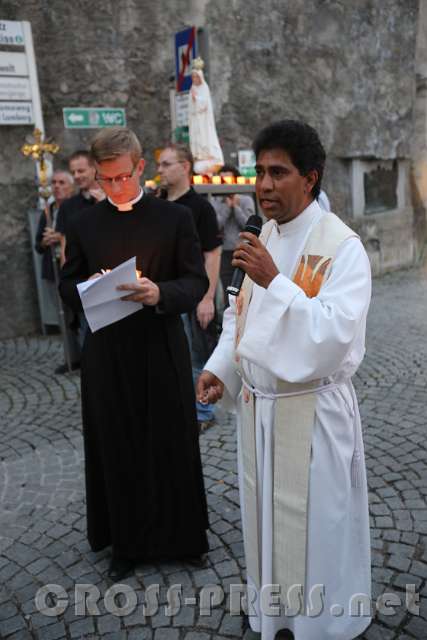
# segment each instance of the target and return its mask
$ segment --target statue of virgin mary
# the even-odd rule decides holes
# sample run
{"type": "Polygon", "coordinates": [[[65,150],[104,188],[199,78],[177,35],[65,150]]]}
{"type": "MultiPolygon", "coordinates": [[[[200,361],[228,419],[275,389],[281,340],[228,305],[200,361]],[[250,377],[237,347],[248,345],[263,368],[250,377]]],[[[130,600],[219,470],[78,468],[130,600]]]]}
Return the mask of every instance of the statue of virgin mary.
{"type": "Polygon", "coordinates": [[[203,69],[204,64],[202,58],[197,58],[193,61],[192,68],[192,86],[189,95],[189,134],[190,146],[194,159],[194,172],[200,174],[212,174],[218,171],[224,163],[223,154],[219,142],[216,129],[210,92],[209,88],[204,78],[203,69]]]}

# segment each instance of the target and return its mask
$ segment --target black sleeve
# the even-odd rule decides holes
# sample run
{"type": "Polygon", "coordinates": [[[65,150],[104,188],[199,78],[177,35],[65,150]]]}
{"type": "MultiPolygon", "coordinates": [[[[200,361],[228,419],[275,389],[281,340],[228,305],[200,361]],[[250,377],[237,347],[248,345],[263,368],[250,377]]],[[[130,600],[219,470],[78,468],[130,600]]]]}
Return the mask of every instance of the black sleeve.
{"type": "Polygon", "coordinates": [[[77,231],[79,216],[76,216],[76,218],[67,230],[67,240],[65,252],[66,261],[61,270],[60,277],[59,291],[62,298],[65,303],[76,312],[82,311],[82,306],[79,294],[77,288],[77,284],[88,279],[90,275],[88,269],[86,258],[82,249],[79,237],[77,231]]]}
{"type": "Polygon", "coordinates": [[[35,248],[38,253],[41,254],[45,253],[47,247],[43,247],[41,244],[43,238],[43,234],[46,226],[46,215],[42,210],[35,238],[35,248]]]}
{"type": "Polygon", "coordinates": [[[207,199],[203,199],[204,201],[201,206],[200,216],[198,222],[198,229],[197,229],[200,239],[201,247],[203,252],[209,252],[216,248],[222,244],[217,218],[215,210],[211,204],[207,199]]]}
{"type": "Polygon", "coordinates": [[[66,234],[66,226],[67,208],[65,202],[60,205],[57,216],[56,227],[56,231],[60,233],[65,236],[66,234]]]}
{"type": "Polygon", "coordinates": [[[183,209],[178,219],[176,239],[175,258],[177,273],[177,279],[157,283],[160,290],[160,301],[157,311],[168,314],[180,314],[188,312],[194,309],[203,297],[209,286],[209,281],[204,268],[204,263],[197,234],[191,213],[183,209]]]}

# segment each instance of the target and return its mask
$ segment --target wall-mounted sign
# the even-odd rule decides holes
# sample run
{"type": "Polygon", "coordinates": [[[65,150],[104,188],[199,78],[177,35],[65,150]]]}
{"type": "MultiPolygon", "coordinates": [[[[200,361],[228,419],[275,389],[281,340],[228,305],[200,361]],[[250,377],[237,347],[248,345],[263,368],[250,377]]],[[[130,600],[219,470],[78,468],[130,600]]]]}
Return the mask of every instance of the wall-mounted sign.
{"type": "Polygon", "coordinates": [[[242,176],[248,177],[252,177],[256,175],[255,167],[256,161],[254,152],[250,148],[245,150],[238,150],[238,167],[240,172],[242,176]]]}
{"type": "Polygon", "coordinates": [[[176,91],[178,92],[188,91],[191,87],[191,66],[193,59],[197,56],[196,29],[195,27],[191,27],[175,34],[175,57],[176,79],[176,91]]]}
{"type": "Polygon", "coordinates": [[[27,21],[18,21],[0,20],[0,98],[1,104],[0,125],[35,125],[44,135],[44,126],[37,72],[32,35],[31,24],[27,21]],[[20,47],[23,51],[11,51],[11,46],[20,47]]]}
{"type": "Polygon", "coordinates": [[[121,108],[63,108],[63,115],[65,128],[72,129],[101,128],[116,126],[126,126],[126,119],[125,110],[121,108]]]}
{"type": "Polygon", "coordinates": [[[21,22],[16,21],[0,20],[0,45],[17,46],[23,46],[25,41],[24,35],[21,22]]]}
{"type": "Polygon", "coordinates": [[[4,51],[0,51],[0,76],[28,76],[28,70],[27,57],[25,53],[17,53],[4,51]]]}
{"type": "Polygon", "coordinates": [[[26,125],[34,123],[34,116],[31,102],[0,102],[0,125],[26,125]]]}
{"type": "Polygon", "coordinates": [[[189,92],[184,92],[186,93],[175,94],[175,106],[176,122],[176,126],[179,127],[188,126],[188,116],[189,96],[189,92]]]}
{"type": "Polygon", "coordinates": [[[0,77],[0,100],[9,100],[13,101],[20,100],[31,100],[31,90],[30,83],[28,78],[0,77]]]}

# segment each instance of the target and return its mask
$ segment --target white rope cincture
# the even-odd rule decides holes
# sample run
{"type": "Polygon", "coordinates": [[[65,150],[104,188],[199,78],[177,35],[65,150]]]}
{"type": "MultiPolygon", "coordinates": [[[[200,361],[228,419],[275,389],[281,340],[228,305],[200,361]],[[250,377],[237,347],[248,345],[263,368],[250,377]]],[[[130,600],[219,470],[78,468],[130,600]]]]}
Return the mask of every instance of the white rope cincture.
{"type": "MultiPolygon", "coordinates": [[[[337,389],[339,385],[336,383],[331,382],[315,387],[307,387],[303,389],[287,392],[289,393],[272,393],[264,392],[251,385],[242,377],[242,383],[245,388],[257,398],[263,398],[272,400],[276,400],[284,397],[288,397],[304,395],[310,393],[320,393],[337,389]]],[[[356,432],[356,419],[355,424],[355,442],[351,464],[351,486],[354,488],[361,488],[363,483],[362,474],[362,457],[361,452],[358,446],[358,440],[356,432]]],[[[354,408],[352,411],[354,417],[354,408]]]]}

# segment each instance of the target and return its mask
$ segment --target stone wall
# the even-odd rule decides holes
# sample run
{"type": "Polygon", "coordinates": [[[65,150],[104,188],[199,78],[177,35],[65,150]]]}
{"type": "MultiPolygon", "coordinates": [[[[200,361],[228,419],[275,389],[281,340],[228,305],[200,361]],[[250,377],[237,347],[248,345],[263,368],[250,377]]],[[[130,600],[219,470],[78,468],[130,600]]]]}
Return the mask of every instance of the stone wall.
{"type": "MultiPolygon", "coordinates": [[[[170,138],[169,83],[173,70],[173,33],[191,23],[209,30],[210,62],[210,85],[214,98],[218,130],[226,156],[249,145],[256,130],[275,119],[288,117],[305,119],[317,128],[330,156],[324,182],[334,210],[348,220],[352,215],[350,170],[352,158],[410,158],[415,96],[415,47],[418,0],[265,0],[261,5],[254,0],[157,0],[95,0],[91,1],[2,0],[1,19],[29,20],[32,25],[46,128],[62,147],[57,163],[64,163],[69,152],[88,143],[88,133],[63,130],[62,108],[73,106],[106,106],[125,107],[129,124],[141,136],[149,160],[154,149],[170,138]]],[[[37,331],[38,319],[29,245],[26,229],[26,209],[35,202],[32,165],[17,152],[30,127],[0,127],[0,310],[0,337],[37,331]]],[[[396,249],[395,258],[379,264],[378,271],[408,263],[414,258],[408,247],[399,251],[400,236],[394,237],[396,223],[385,217],[387,244],[396,249]]],[[[411,215],[411,205],[399,218],[404,226],[411,215]]],[[[383,220],[379,216],[375,223],[381,237],[383,220]]],[[[365,221],[358,222],[363,231],[365,221]]]]}

